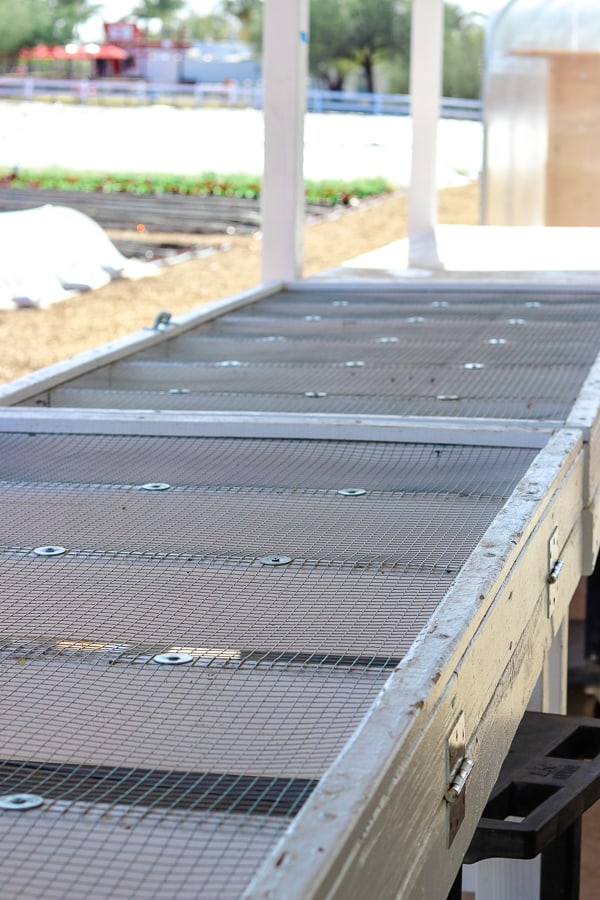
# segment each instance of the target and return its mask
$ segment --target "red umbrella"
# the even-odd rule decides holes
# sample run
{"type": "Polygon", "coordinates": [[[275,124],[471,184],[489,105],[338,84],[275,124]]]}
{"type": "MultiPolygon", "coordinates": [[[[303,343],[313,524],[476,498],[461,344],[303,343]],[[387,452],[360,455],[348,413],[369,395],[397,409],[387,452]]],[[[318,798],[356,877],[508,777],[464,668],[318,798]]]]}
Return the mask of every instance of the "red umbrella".
{"type": "Polygon", "coordinates": [[[64,47],[50,46],[41,44],[31,48],[23,48],[20,53],[20,58],[26,60],[52,60],[69,58],[64,47]]]}
{"type": "Polygon", "coordinates": [[[125,61],[129,54],[121,48],[113,44],[90,44],[82,45],[70,44],[65,47],[59,46],[38,45],[32,48],[25,48],[20,52],[20,57],[25,60],[66,60],[73,59],[84,60],[97,59],[125,61]]]}

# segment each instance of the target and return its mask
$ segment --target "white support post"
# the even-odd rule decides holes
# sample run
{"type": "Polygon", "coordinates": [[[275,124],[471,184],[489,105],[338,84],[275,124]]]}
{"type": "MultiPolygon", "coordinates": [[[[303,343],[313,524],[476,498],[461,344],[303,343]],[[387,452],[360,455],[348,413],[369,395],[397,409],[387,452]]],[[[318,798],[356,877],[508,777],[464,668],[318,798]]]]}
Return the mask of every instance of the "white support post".
{"type": "Polygon", "coordinates": [[[435,231],[437,220],[437,135],[441,95],[442,73],[444,0],[416,0],[413,4],[411,36],[410,88],[412,128],[412,158],[408,205],[409,266],[419,268],[440,268],[440,261],[438,255],[435,231]]]}
{"type": "Polygon", "coordinates": [[[308,48],[309,0],[265,0],[263,26],[263,62],[265,146],[261,205],[263,238],[262,257],[262,278],[263,282],[292,280],[301,277],[303,261],[303,235],[305,210],[303,168],[304,118],[305,113],[308,48]]]}

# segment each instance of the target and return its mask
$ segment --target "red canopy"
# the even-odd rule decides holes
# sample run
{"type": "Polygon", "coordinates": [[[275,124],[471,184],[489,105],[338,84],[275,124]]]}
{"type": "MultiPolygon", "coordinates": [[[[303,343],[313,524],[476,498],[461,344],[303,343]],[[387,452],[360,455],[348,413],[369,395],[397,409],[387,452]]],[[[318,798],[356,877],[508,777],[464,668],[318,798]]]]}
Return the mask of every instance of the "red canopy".
{"type": "Polygon", "coordinates": [[[71,59],[86,60],[96,59],[125,61],[128,57],[128,52],[113,44],[90,44],[80,45],[70,44],[65,47],[59,46],[38,45],[32,48],[25,48],[20,52],[20,57],[25,60],[67,60],[71,59]]]}

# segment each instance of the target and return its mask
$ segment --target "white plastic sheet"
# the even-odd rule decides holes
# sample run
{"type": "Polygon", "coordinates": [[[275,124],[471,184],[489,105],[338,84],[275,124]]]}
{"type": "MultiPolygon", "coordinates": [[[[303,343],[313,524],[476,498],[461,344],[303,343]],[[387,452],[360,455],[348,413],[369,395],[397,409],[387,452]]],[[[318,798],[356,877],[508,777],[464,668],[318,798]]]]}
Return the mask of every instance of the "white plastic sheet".
{"type": "Polygon", "coordinates": [[[98,288],[115,279],[125,278],[130,279],[156,273],[159,268],[154,264],[127,259],[120,253],[99,225],[88,216],[72,208],[46,205],[29,210],[0,213],[0,309],[10,309],[26,306],[44,307],[83,291],[98,288]]]}

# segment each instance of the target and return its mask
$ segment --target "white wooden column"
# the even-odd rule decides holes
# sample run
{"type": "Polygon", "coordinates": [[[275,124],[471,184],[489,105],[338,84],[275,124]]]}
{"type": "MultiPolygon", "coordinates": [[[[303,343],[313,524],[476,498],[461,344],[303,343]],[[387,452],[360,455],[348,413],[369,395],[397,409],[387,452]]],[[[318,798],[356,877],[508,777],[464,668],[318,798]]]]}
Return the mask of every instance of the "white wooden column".
{"type": "Polygon", "coordinates": [[[262,253],[262,281],[285,281],[301,277],[303,261],[304,195],[303,163],[304,119],[306,100],[309,12],[309,0],[265,0],[263,26],[264,146],[264,168],[261,199],[263,240],[262,253]]]}
{"type": "Polygon", "coordinates": [[[412,128],[412,157],[408,204],[409,263],[410,267],[435,268],[440,266],[434,229],[437,223],[437,136],[442,80],[444,0],[414,0],[412,16],[410,82],[412,128]]]}

